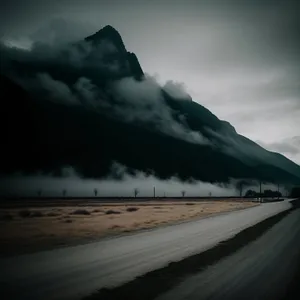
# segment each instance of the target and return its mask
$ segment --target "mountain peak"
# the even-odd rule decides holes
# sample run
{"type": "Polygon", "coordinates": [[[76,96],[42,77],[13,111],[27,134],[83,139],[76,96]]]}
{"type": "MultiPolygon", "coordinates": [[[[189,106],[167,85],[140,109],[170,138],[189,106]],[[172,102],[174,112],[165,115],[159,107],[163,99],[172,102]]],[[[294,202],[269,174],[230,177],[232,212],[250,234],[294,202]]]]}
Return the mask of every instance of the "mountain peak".
{"type": "Polygon", "coordinates": [[[121,36],[117,30],[113,27],[111,25],[107,25],[98,31],[96,33],[85,38],[85,41],[88,41],[96,45],[100,43],[105,40],[111,42],[118,50],[118,58],[119,62],[126,62],[129,66],[131,75],[138,80],[143,79],[144,73],[135,54],[127,51],[121,36]]]}
{"type": "Polygon", "coordinates": [[[89,41],[96,44],[104,40],[108,40],[114,44],[117,48],[118,50],[122,51],[126,51],[126,48],[123,41],[121,36],[117,30],[113,27],[111,25],[107,25],[98,31],[96,33],[85,38],[86,41],[89,41]]]}

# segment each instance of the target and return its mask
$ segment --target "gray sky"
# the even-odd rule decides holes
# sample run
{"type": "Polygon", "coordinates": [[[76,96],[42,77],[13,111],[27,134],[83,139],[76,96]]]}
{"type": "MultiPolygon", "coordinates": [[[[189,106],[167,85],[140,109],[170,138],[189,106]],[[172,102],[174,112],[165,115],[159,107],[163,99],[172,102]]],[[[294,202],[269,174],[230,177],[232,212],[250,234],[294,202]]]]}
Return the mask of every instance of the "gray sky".
{"type": "Polygon", "coordinates": [[[300,1],[256,0],[249,1],[219,0],[81,0],[74,1],[68,0],[53,1],[39,0],[5,0],[1,2],[0,15],[1,35],[3,39],[20,46],[27,46],[29,40],[38,40],[50,42],[77,39],[93,33],[108,24],[114,26],[120,33],[128,50],[136,53],[145,72],[158,77],[159,81],[163,83],[168,80],[183,82],[188,92],[192,95],[193,99],[209,109],[220,118],[229,121],[238,132],[261,144],[268,149],[280,152],[300,164],[300,35],[300,1]]]}

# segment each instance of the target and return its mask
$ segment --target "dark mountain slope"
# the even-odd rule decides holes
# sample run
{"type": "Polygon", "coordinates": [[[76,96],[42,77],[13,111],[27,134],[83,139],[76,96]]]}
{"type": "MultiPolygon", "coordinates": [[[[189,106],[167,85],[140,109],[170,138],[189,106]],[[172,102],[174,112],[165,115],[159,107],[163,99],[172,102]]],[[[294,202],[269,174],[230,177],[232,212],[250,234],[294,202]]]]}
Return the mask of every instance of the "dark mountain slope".
{"type": "Polygon", "coordinates": [[[239,160],[213,150],[208,146],[203,146],[190,143],[141,127],[121,122],[104,116],[79,106],[73,107],[46,101],[39,101],[31,99],[26,92],[5,78],[1,78],[1,91],[5,88],[6,95],[13,97],[10,105],[5,106],[3,123],[10,124],[12,117],[16,130],[12,131],[6,125],[6,132],[14,133],[12,138],[6,140],[5,155],[1,156],[2,174],[19,170],[31,172],[36,170],[53,171],[58,173],[62,166],[73,165],[79,172],[88,177],[101,177],[106,176],[113,161],[117,161],[131,168],[148,172],[152,169],[160,178],[167,178],[176,174],[182,179],[186,180],[192,177],[206,181],[227,181],[230,177],[243,178],[260,178],[264,180],[270,180],[273,172],[279,173],[277,178],[284,182],[296,180],[292,175],[270,166],[271,171],[249,167],[239,160]],[[23,108],[21,113],[14,114],[17,105],[23,108]]]}
{"type": "Polygon", "coordinates": [[[276,169],[281,169],[300,178],[300,167],[280,154],[268,151],[244,136],[238,134],[232,125],[225,121],[219,119],[204,107],[197,103],[190,101],[180,101],[172,99],[169,95],[165,95],[169,105],[173,109],[186,117],[185,120],[190,128],[195,131],[199,131],[210,140],[214,141],[219,147],[220,151],[223,151],[228,154],[233,155],[238,159],[242,160],[244,164],[255,166],[261,172],[265,171],[270,176],[272,172],[277,172],[271,167],[276,167],[276,169]]]}
{"type": "Polygon", "coordinates": [[[210,181],[228,179],[227,169],[231,169],[230,174],[236,177],[249,175],[249,170],[233,158],[227,158],[224,154],[215,153],[208,147],[193,144],[130,124],[123,123],[78,106],[73,107],[46,101],[42,102],[31,99],[23,90],[2,77],[1,82],[1,91],[5,84],[6,94],[14,98],[13,105],[7,105],[4,111],[7,118],[2,122],[8,124],[17,105],[22,104],[22,112],[14,119],[15,131],[10,131],[7,125],[5,131],[13,133],[13,137],[6,141],[6,155],[1,157],[2,171],[31,170],[43,170],[48,171],[57,170],[66,165],[71,165],[87,176],[97,177],[106,175],[113,161],[117,161],[133,169],[146,171],[154,170],[157,175],[165,179],[177,173],[183,180],[192,177],[210,181]]]}

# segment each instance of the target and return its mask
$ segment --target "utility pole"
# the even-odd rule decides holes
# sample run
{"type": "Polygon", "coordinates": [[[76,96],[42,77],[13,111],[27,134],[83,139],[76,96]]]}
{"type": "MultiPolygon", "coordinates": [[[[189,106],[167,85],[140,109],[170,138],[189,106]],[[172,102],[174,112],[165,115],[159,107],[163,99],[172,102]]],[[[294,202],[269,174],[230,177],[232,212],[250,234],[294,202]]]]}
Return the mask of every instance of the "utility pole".
{"type": "Polygon", "coordinates": [[[260,180],[260,197],[259,195],[260,199],[260,202],[262,202],[262,183],[260,180]]]}
{"type": "Polygon", "coordinates": [[[154,199],[156,197],[155,190],[155,185],[153,189],[153,193],[154,199]]]}
{"type": "Polygon", "coordinates": [[[240,186],[240,198],[242,198],[243,190],[243,184],[241,181],[240,186]]]}
{"type": "Polygon", "coordinates": [[[260,197],[262,193],[262,184],[260,180],[260,197]]]}
{"type": "Polygon", "coordinates": [[[278,185],[278,189],[277,187],[278,196],[278,200],[279,198],[279,182],[278,185]]]}
{"type": "Polygon", "coordinates": [[[134,191],[134,197],[136,198],[139,193],[139,189],[137,188],[135,188],[134,191]]]}

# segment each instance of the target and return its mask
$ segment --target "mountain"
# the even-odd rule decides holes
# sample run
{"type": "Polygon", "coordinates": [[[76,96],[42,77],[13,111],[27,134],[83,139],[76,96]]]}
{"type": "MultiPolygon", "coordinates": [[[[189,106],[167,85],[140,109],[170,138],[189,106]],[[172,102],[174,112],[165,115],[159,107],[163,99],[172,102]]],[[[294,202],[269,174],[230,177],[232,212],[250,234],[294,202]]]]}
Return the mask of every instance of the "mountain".
{"type": "Polygon", "coordinates": [[[145,76],[135,53],[128,52],[119,33],[109,25],[94,34],[78,42],[49,55],[51,49],[37,48],[27,53],[2,49],[5,63],[1,70],[1,93],[6,96],[2,99],[1,121],[0,128],[4,153],[0,158],[2,176],[19,171],[30,173],[38,171],[57,173],[65,166],[72,166],[85,177],[101,178],[108,174],[112,163],[116,161],[126,166],[130,172],[137,170],[152,173],[161,178],[176,176],[183,180],[195,179],[212,182],[227,182],[232,178],[249,180],[253,179],[288,184],[300,183],[300,167],[283,156],[266,150],[247,138],[239,135],[231,124],[218,118],[203,106],[193,101],[189,96],[178,92],[178,86],[170,86],[174,93],[145,76]]]}

